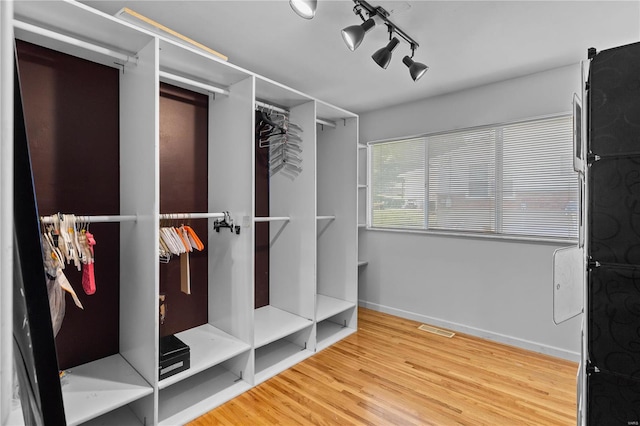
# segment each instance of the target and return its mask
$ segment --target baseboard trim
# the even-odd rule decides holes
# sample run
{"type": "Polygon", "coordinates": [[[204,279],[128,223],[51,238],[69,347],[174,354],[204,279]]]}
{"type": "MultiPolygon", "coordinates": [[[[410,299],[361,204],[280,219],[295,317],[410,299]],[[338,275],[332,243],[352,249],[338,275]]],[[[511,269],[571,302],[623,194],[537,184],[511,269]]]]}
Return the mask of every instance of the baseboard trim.
{"type": "Polygon", "coordinates": [[[580,355],[579,353],[510,336],[460,324],[412,312],[370,302],[363,300],[358,301],[359,306],[381,312],[421,322],[438,327],[446,328],[457,332],[464,333],[489,340],[552,356],[576,362],[580,362],[580,355]]]}

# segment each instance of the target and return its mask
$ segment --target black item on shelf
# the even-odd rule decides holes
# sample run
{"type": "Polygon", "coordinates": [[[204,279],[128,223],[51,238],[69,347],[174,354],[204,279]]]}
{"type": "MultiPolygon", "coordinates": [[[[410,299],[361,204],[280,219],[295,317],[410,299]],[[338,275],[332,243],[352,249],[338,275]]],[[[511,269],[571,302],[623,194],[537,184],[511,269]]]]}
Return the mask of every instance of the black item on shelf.
{"type": "Polygon", "coordinates": [[[190,347],[187,345],[174,335],[169,335],[160,338],[159,345],[160,352],[159,367],[159,381],[190,368],[190,347]]]}

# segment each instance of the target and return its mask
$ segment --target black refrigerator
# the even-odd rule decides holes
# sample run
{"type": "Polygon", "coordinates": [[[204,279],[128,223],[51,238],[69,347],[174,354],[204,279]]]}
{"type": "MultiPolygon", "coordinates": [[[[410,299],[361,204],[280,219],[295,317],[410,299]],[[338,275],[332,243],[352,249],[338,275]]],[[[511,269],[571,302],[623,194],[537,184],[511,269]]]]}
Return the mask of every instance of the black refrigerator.
{"type": "Polygon", "coordinates": [[[589,52],[588,77],[585,85],[587,142],[585,175],[586,197],[583,206],[586,210],[585,244],[586,254],[586,291],[582,363],[579,398],[581,405],[577,422],[589,425],[640,425],[640,42],[597,52],[591,48],[589,52]]]}

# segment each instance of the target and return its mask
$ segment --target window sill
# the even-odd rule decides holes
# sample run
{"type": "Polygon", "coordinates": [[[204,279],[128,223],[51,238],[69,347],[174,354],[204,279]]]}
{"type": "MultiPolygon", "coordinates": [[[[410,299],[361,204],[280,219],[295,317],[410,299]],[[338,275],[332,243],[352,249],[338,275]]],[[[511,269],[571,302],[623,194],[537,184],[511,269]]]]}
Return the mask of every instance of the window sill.
{"type": "Polygon", "coordinates": [[[478,239],[500,240],[510,242],[537,243],[567,246],[578,244],[578,240],[571,238],[544,237],[534,236],[501,235],[499,234],[486,234],[469,232],[453,231],[427,230],[421,229],[399,228],[380,228],[367,226],[366,231],[386,232],[416,234],[421,234],[431,236],[451,237],[455,238],[478,239]]]}

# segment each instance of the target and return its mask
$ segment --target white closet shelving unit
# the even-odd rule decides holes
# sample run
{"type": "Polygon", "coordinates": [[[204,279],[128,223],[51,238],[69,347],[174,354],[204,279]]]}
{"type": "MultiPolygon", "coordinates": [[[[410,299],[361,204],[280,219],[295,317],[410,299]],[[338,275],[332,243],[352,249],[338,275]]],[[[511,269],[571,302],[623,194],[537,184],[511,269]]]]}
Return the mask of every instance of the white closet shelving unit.
{"type": "MultiPolygon", "coordinates": [[[[250,264],[246,252],[251,240],[251,233],[244,230],[238,235],[225,230],[213,231],[214,218],[209,218],[207,243],[208,251],[208,323],[176,334],[190,349],[190,368],[175,375],[158,381],[158,423],[170,425],[184,423],[249,389],[253,367],[251,361],[251,320],[250,301],[252,296],[249,277],[246,272],[250,264]]],[[[252,75],[213,58],[209,55],[177,44],[172,41],[160,40],[159,70],[160,81],[209,95],[208,174],[208,212],[229,211],[236,221],[251,213],[251,182],[250,178],[252,129],[251,102],[252,75]],[[207,90],[206,85],[218,88],[229,94],[221,94],[207,90]]]]}
{"type": "Polygon", "coordinates": [[[367,145],[358,143],[357,148],[357,190],[358,188],[357,196],[358,204],[357,208],[358,214],[358,227],[362,228],[366,228],[367,224],[367,199],[369,190],[369,186],[367,178],[367,158],[368,152],[367,145]]]}
{"type": "MultiPolygon", "coordinates": [[[[200,50],[168,40],[74,1],[15,2],[5,1],[0,3],[2,25],[1,90],[2,120],[9,120],[12,107],[6,100],[12,88],[12,41],[8,29],[14,12],[16,38],[120,70],[120,214],[138,218],[120,223],[120,308],[119,353],[71,368],[61,384],[68,424],[168,425],[186,423],[345,337],[357,330],[357,249],[358,197],[364,190],[358,189],[357,162],[358,116],[223,61],[200,50]],[[190,347],[191,368],[163,380],[158,380],[159,356],[159,267],[157,258],[159,235],[159,81],[209,95],[208,212],[229,211],[242,232],[213,231],[213,218],[208,221],[208,323],[176,334],[190,347]],[[294,180],[278,173],[270,179],[270,217],[255,217],[254,113],[256,100],[288,109],[291,121],[303,127],[303,170],[294,180]],[[254,248],[256,223],[270,221],[270,305],[254,310],[254,248]],[[57,38],[60,33],[107,49],[92,49],[57,38]],[[47,30],[34,32],[29,25],[47,30]],[[207,90],[210,85],[223,90],[207,90]]],[[[7,425],[10,410],[11,374],[6,372],[7,360],[10,356],[11,326],[10,269],[1,257],[2,305],[0,397],[0,424],[7,425]]],[[[12,145],[13,132],[3,125],[1,156],[3,179],[0,188],[2,211],[0,234],[3,250],[11,248],[6,231],[12,227],[10,180],[3,177],[12,170],[12,158],[5,148],[12,145]]]]}
{"type": "Polygon", "coordinates": [[[314,233],[315,229],[315,101],[308,96],[267,79],[256,77],[255,96],[258,101],[289,111],[289,120],[302,128],[302,171],[293,179],[282,173],[276,173],[269,179],[269,218],[254,218],[254,221],[270,220],[269,305],[258,308],[254,311],[255,384],[262,382],[312,354],[314,336],[313,321],[314,316],[315,260],[314,233]]]}
{"type": "MultiPolygon", "coordinates": [[[[368,144],[357,143],[357,199],[358,247],[362,246],[361,240],[364,236],[367,228],[370,222],[367,204],[370,194],[368,170],[368,144]]],[[[358,286],[362,285],[366,285],[368,260],[362,254],[358,248],[358,286]]]]}
{"type": "Polygon", "coordinates": [[[335,127],[318,123],[316,152],[317,158],[316,182],[317,192],[317,276],[315,318],[316,322],[316,349],[320,350],[351,334],[357,330],[357,234],[356,227],[357,195],[355,189],[357,178],[355,167],[357,157],[353,145],[358,139],[358,116],[321,102],[317,102],[317,116],[319,123],[328,122],[335,123],[335,127]],[[336,219],[326,220],[319,215],[329,215],[336,219]]]}
{"type": "Polygon", "coordinates": [[[108,54],[75,46],[53,37],[47,32],[25,30],[23,22],[60,34],[78,34],[82,40],[100,40],[111,49],[131,57],[138,56],[138,64],[129,63],[124,65],[125,72],[120,74],[120,167],[121,177],[120,206],[122,215],[138,215],[138,221],[121,223],[120,272],[120,308],[119,353],[72,368],[62,380],[62,390],[67,424],[74,425],[98,418],[101,423],[112,422],[114,418],[133,420],[139,418],[153,420],[155,407],[153,380],[157,373],[157,351],[154,337],[159,331],[153,319],[158,313],[157,295],[157,244],[158,236],[156,175],[158,163],[153,161],[156,149],[157,131],[157,111],[153,101],[158,93],[154,90],[155,60],[157,53],[157,40],[107,16],[96,14],[93,10],[79,4],[64,2],[14,2],[16,38],[109,66],[121,61],[108,54]]]}
{"type": "MultiPolygon", "coordinates": [[[[369,184],[367,171],[368,157],[368,148],[366,144],[358,143],[357,146],[357,162],[358,190],[357,199],[358,203],[357,207],[358,223],[358,239],[360,239],[362,233],[368,225],[367,201],[370,193],[369,188],[369,184]]],[[[368,261],[359,257],[358,264],[359,273],[362,268],[368,265],[368,261]]]]}

